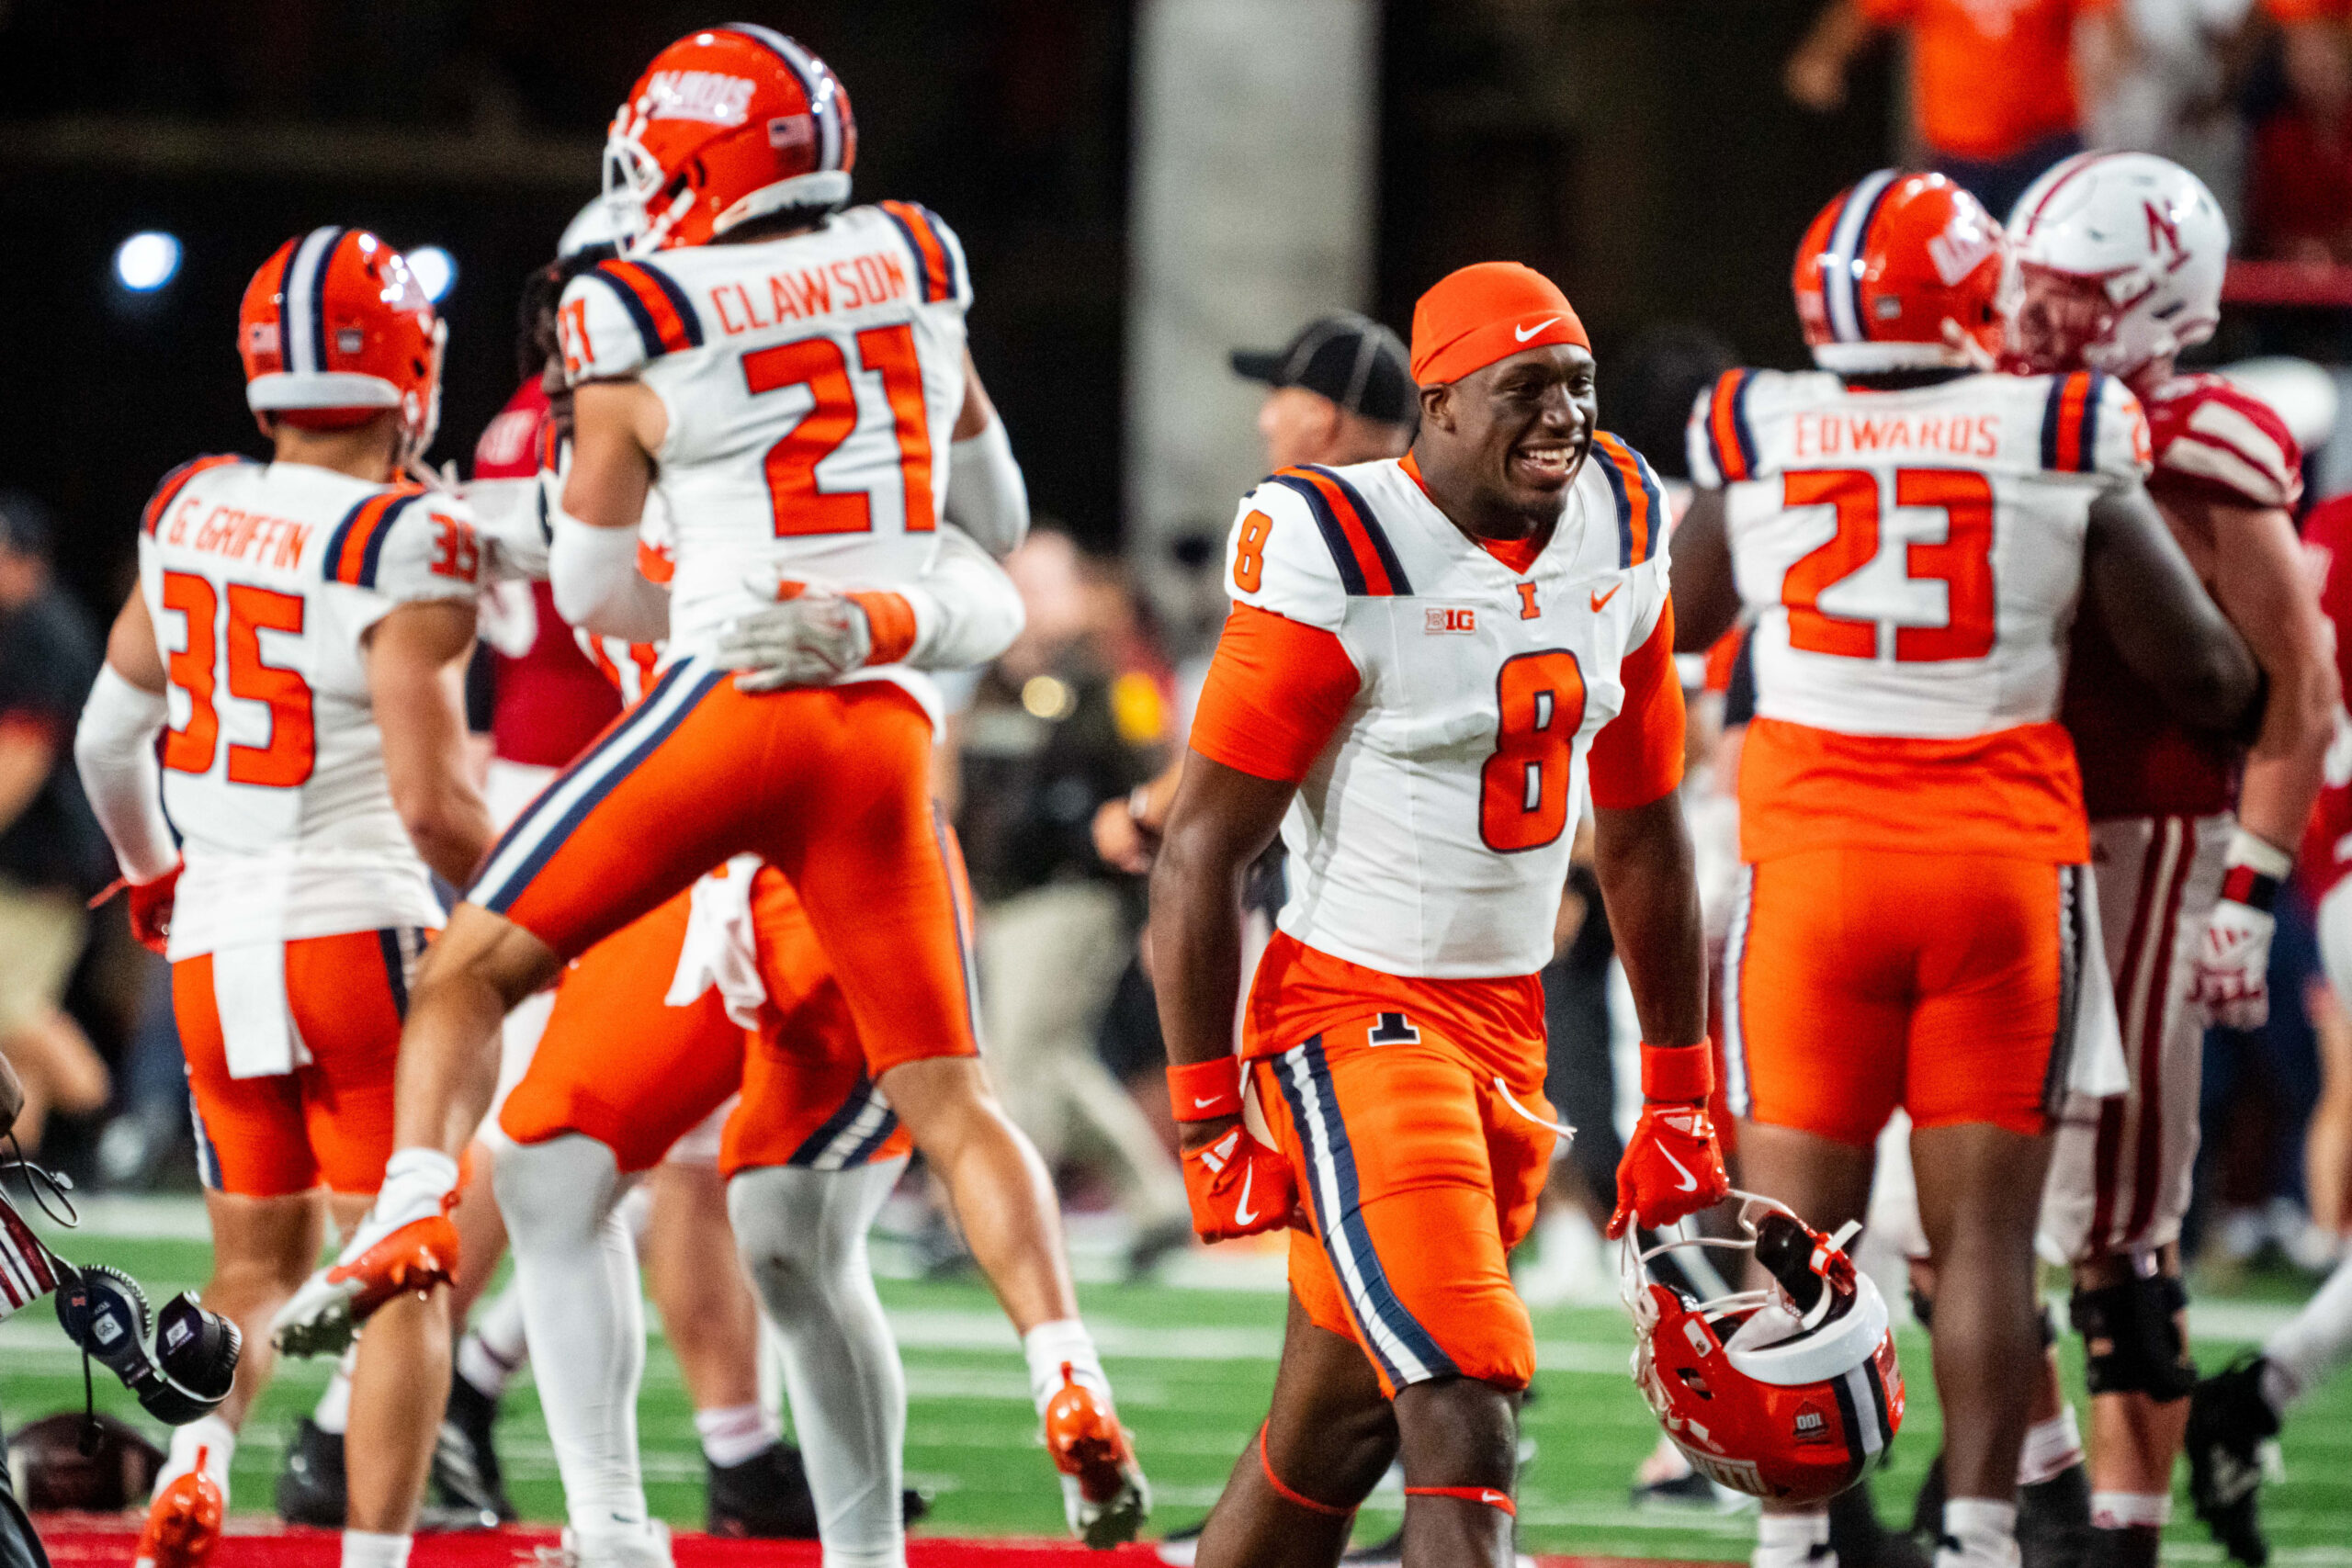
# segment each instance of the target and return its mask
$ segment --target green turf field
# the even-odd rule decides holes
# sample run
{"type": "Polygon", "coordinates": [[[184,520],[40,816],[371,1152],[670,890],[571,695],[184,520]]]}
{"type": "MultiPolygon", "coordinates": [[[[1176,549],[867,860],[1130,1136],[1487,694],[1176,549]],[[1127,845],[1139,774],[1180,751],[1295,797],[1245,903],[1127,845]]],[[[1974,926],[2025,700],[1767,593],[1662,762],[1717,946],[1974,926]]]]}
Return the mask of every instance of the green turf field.
{"type": "MultiPolygon", "coordinates": [[[[1202,1517],[1263,1410],[1282,1319],[1282,1298],[1267,1292],[1100,1285],[1084,1290],[1084,1303],[1159,1496],[1154,1532],[1202,1517]]],[[[1036,1443],[1023,1365],[1010,1330],[981,1287],[887,1280],[881,1289],[903,1343],[910,1397],[908,1477],[935,1496],[929,1530],[945,1533],[1060,1533],[1059,1495],[1036,1443]]],[[[1744,1560],[1752,1529],[1747,1517],[1636,1513],[1626,1506],[1626,1481],[1657,1430],[1625,1373],[1630,1328],[1616,1311],[1569,1308],[1537,1314],[1543,1373],[1525,1427],[1540,1449],[1521,1483],[1521,1512],[1527,1551],[1744,1560]]],[[[2299,1412],[2286,1437],[2287,1478],[2265,1495],[2278,1568],[2352,1568],[2352,1379],[2343,1379],[2299,1412]]],[[[652,1505],[678,1524],[700,1526],[702,1461],[674,1364],[658,1340],[650,1354],[640,1427],[652,1505]]],[[[81,1366],[43,1303],[0,1327],[0,1406],[12,1425],[81,1403],[81,1366]]],[[[283,1441],[326,1378],[325,1363],[287,1363],[238,1449],[232,1506],[241,1513],[266,1510],[283,1441]]],[[[201,1281],[208,1253],[201,1242],[84,1234],[54,1237],[67,1257],[123,1266],[140,1277],[155,1298],[201,1281]]],[[[1878,1488],[1883,1513],[1907,1516],[1909,1498],[1936,1445],[1939,1423],[1922,1337],[1906,1330],[1901,1347],[1910,1387],[1909,1415],[1878,1488]]],[[[501,1440],[516,1502],[528,1518],[559,1518],[561,1498],[538,1405],[526,1381],[510,1396],[501,1440]]],[[[2221,1559],[2189,1515],[2184,1490],[2165,1557],[2201,1563],[2221,1559]]],[[[1372,1500],[1363,1529],[1387,1533],[1402,1500],[1395,1493],[1372,1500]]],[[[136,1421],[146,1419],[101,1370],[101,1404],[136,1421]]],[[[2200,1340],[2199,1358],[2215,1367],[2237,1347],[2227,1340],[2200,1340]]]]}

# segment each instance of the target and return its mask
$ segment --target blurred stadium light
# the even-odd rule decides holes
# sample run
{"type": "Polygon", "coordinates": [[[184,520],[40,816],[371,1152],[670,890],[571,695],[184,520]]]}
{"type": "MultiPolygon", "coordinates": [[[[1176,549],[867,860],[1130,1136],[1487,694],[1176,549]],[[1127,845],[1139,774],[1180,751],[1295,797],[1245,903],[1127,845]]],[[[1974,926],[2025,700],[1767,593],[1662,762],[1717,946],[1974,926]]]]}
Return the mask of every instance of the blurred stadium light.
{"type": "Polygon", "coordinates": [[[179,270],[182,255],[182,243],[174,234],[152,231],[131,234],[116,249],[112,266],[118,282],[129,291],[142,293],[156,290],[169,283],[179,270]]]}
{"type": "Polygon", "coordinates": [[[427,244],[406,253],[405,260],[429,299],[437,305],[445,299],[454,284],[458,270],[456,262],[448,251],[440,246],[427,244]]]}

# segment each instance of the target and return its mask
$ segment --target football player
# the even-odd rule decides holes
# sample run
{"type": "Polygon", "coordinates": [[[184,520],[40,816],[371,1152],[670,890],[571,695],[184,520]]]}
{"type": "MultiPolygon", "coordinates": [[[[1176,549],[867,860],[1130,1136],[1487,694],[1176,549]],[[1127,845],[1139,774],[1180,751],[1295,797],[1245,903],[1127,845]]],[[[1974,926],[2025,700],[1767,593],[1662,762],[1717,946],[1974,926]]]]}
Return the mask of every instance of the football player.
{"type": "MultiPolygon", "coordinates": [[[[2258,1518],[2258,1492],[2265,1472],[2261,1447],[2276,1437],[2288,1412],[2352,1359],[2352,1263],[2340,1264],[2305,1304],[2266,1337],[2258,1352],[2199,1382],[2191,1397],[2186,1437],[2195,1510],[2233,1558],[2258,1568],[2269,1552],[2258,1518]]],[[[2352,719],[2340,705],[2320,797],[2302,841],[2303,877],[2317,904],[2319,948],[2327,980],[2338,998],[2352,998],[2352,719]]],[[[2352,500],[2336,497],[2312,509],[2301,537],[2307,559],[2322,579],[2321,608],[2333,628],[2339,688],[2352,685],[2352,500]]],[[[2244,790],[2251,795],[2256,774],[2249,761],[2244,790]]]]}
{"type": "Polygon", "coordinates": [[[2197,727],[2119,657],[2121,632],[2103,604],[2087,606],[2074,630],[2063,716],[2080,760],[2105,937],[2130,1072],[2124,1095],[2070,1105],[2055,1148],[2043,1230],[2050,1250],[2075,1266],[2071,1322],[2085,1339],[2092,1411],[2094,1563],[2152,1568],[2196,1378],[2187,1348],[2179,1239],[2198,1142],[2203,1027],[2256,1028],[2267,1015],[2272,906],[2312,810],[2340,698],[2327,626],[2291,520],[2301,488],[2298,446],[2276,412],[2218,376],[2178,374],[2175,356],[2213,333],[2230,236],[2216,199],[2193,174],[2151,153],[2083,154],[2051,170],[2021,197],[2008,225],[2024,278],[2014,350],[2035,373],[2088,371],[2129,386],[2148,415],[2155,467],[2148,487],[2172,533],[2267,679],[2258,728],[2248,736],[2197,727]]]}
{"type": "MultiPolygon", "coordinates": [[[[398,253],[366,231],[325,226],[283,244],[248,284],[238,321],[249,406],[274,449],[271,463],[203,457],[169,474],[143,513],[138,542],[141,581],[117,619],[75,748],[89,795],[130,882],[134,930],[173,960],[174,1008],[186,1053],[215,1258],[206,1302],[239,1323],[247,1346],[232,1393],[213,1416],[178,1429],[138,1552],[142,1564],[200,1564],[217,1541],[236,1432],[272,1369],[266,1325],[311,1269],[328,1217],[350,1233],[378,1190],[394,1146],[394,1063],[425,933],[442,922],[427,871],[460,883],[480,864],[492,827],[466,770],[460,681],[473,645],[480,553],[468,513],[454,497],[403,480],[435,428],[444,328],[398,253]]],[[[418,1383],[447,1386],[450,1334],[445,1303],[406,1292],[379,1312],[355,1360],[345,1568],[397,1568],[405,1562],[439,1411],[412,1397],[418,1383]]]]}
{"type": "MultiPolygon", "coordinates": [[[[1908,1111],[1924,1229],[1942,1278],[1935,1313],[1935,1371],[1948,1426],[1939,1568],[2014,1563],[2018,1469],[2041,1336],[2032,1235],[2060,1097],[2077,1067],[2115,1066],[2086,864],[2090,852],[2073,748],[2056,718],[2066,628],[2078,597],[2132,613],[2114,621],[2121,658],[2189,722],[2225,729],[2245,720],[2258,683],[2257,667],[2208,599],[2146,495],[2147,426],[2128,388],[2094,372],[2029,378],[1990,373],[2003,342],[2012,264],[2004,230],[1947,177],[1879,171],[1831,201],[1799,245],[1793,290],[1817,374],[1731,370],[1697,403],[1690,434],[1696,496],[1677,539],[1684,646],[1702,649],[1748,606],[1758,694],[1739,773],[1744,884],[1724,964],[1724,1029],[1745,1182],[1829,1226],[1864,1218],[1878,1134],[1897,1106],[1908,1111]]],[[[1786,1568],[1826,1553],[1827,1511],[1767,1506],[1755,1562],[1786,1568]]]]}
{"type": "MultiPolygon", "coordinates": [[[[876,1082],[952,1193],[968,1241],[1023,1339],[1035,1399],[1075,1530],[1099,1544],[1132,1537],[1147,1510],[1144,1484],[1074,1299],[1048,1174],[995,1103],[979,1065],[951,859],[930,797],[930,682],[909,666],[943,627],[943,607],[916,583],[939,554],[941,501],[961,479],[991,493],[960,517],[1010,520],[1002,436],[964,346],[969,285],[959,243],[937,217],[910,203],[847,208],[856,134],[841,82],[794,39],[749,24],[703,29],[662,51],[616,117],[606,152],[607,198],[625,215],[624,258],[569,284],[559,312],[575,407],[575,448],[548,562],[558,608],[577,625],[634,640],[668,637],[667,666],[650,694],[554,783],[500,841],[421,975],[404,1044],[401,1115],[387,1186],[355,1241],[282,1320],[299,1337],[449,1274],[457,1158],[493,1089],[490,1041],[503,1014],[597,941],[662,905],[731,854],[754,852],[788,879],[824,945],[876,1082]],[[740,683],[715,653],[730,625],[762,608],[784,611],[789,640],[842,671],[831,684],[770,692],[740,683]],[[658,486],[678,527],[675,575],[667,592],[639,572],[637,531],[648,492],[658,486]],[[776,606],[784,581],[832,583],[776,606]]],[[[752,1121],[789,1109],[746,1104],[752,1121]]]]}
{"type": "Polygon", "coordinates": [[[1645,460],[1595,426],[1595,365],[1583,327],[1556,285],[1517,264],[1486,263],[1450,274],[1416,306],[1411,350],[1420,431],[1404,458],[1277,472],[1242,501],[1226,563],[1234,607],[1208,673],[1153,885],[1152,933],[1170,1084],[1197,1231],[1208,1240],[1291,1226],[1289,1323],[1269,1420],[1236,1467],[1198,1544],[1201,1564],[1336,1562],[1356,1507],[1401,1450],[1408,1562],[1488,1564],[1510,1553],[1518,1403],[1534,1367],[1533,1336],[1505,1261],[1528,1229],[1560,1130],[1544,1098],[1544,967],[1584,786],[1596,803],[1600,874],[1644,1027],[1645,1109],[1625,1161],[1613,1227],[1667,1224],[1723,1197],[1727,1182],[1703,1102],[1712,1084],[1699,908],[1677,795],[1685,732],[1668,599],[1662,490],[1645,460]],[[1294,889],[1249,993],[1240,1056],[1233,1044],[1241,946],[1239,878],[1281,828],[1293,862],[1294,889]]]}

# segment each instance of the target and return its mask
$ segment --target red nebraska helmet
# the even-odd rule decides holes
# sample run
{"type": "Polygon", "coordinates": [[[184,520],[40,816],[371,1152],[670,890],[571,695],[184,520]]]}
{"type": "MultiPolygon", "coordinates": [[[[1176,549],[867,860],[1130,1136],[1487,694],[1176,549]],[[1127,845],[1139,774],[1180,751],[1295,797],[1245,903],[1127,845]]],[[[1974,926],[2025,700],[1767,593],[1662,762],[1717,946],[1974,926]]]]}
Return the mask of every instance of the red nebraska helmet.
{"type": "Polygon", "coordinates": [[[627,255],[707,243],[745,221],[779,212],[829,213],[848,202],[856,148],[855,128],[847,92],[824,62],[790,38],[762,25],[735,23],[690,34],[658,53],[610,124],[604,162],[605,190],[627,255]]]}
{"type": "Polygon", "coordinates": [[[1990,368],[2000,353],[2017,277],[2006,232],[1973,196],[1940,174],[1913,175],[1881,169],[1838,196],[1815,218],[1799,245],[1792,279],[1798,315],[1817,366],[1848,374],[1947,367],[1990,368]]]}
{"type": "Polygon", "coordinates": [[[427,447],[436,423],[442,345],[447,330],[399,251],[365,230],[326,226],[286,242],[253,276],[241,304],[238,344],[247,379],[247,402],[254,412],[311,428],[346,428],[390,408],[401,411],[411,455],[427,447]]]}
{"type": "Polygon", "coordinates": [[[1699,1471],[1729,1489],[1798,1504],[1825,1500],[1849,1488],[1885,1453],[1901,1424],[1905,1399],[1885,1303],[1871,1280],[1858,1271],[1842,1247],[1860,1227],[1849,1224],[1832,1238],[1813,1231],[1783,1206],[1753,1194],[1736,1193],[1745,1201],[1739,1218],[1748,1241],[1677,1240],[1643,1251],[1629,1230],[1623,1255],[1625,1297],[1637,1328],[1633,1376],[1671,1439],[1699,1471]],[[1772,1280],[1769,1288],[1695,1303],[1651,1275],[1647,1260],[1675,1248],[1707,1246],[1752,1251],[1772,1280]]]}

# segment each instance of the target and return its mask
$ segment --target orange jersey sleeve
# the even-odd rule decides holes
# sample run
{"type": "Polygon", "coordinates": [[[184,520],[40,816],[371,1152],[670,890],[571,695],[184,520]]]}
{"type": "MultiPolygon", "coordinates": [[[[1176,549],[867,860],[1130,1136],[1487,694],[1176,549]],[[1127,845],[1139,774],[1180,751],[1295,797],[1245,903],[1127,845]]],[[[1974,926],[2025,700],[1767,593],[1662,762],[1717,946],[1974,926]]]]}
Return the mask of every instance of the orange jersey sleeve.
{"type": "Polygon", "coordinates": [[[1671,601],[1667,602],[1650,637],[1621,662],[1621,679],[1625,690],[1623,708],[1593,739],[1589,758],[1589,776],[1593,804],[1606,809],[1629,809],[1650,804],[1678,786],[1683,777],[1686,726],[1685,704],[1673,657],[1674,626],[1671,601]]]}
{"type": "Polygon", "coordinates": [[[1227,620],[1197,704],[1190,744],[1200,755],[1258,778],[1295,782],[1302,780],[1335,730],[1360,687],[1362,677],[1336,635],[1247,604],[1237,604],[1227,620]]]}

